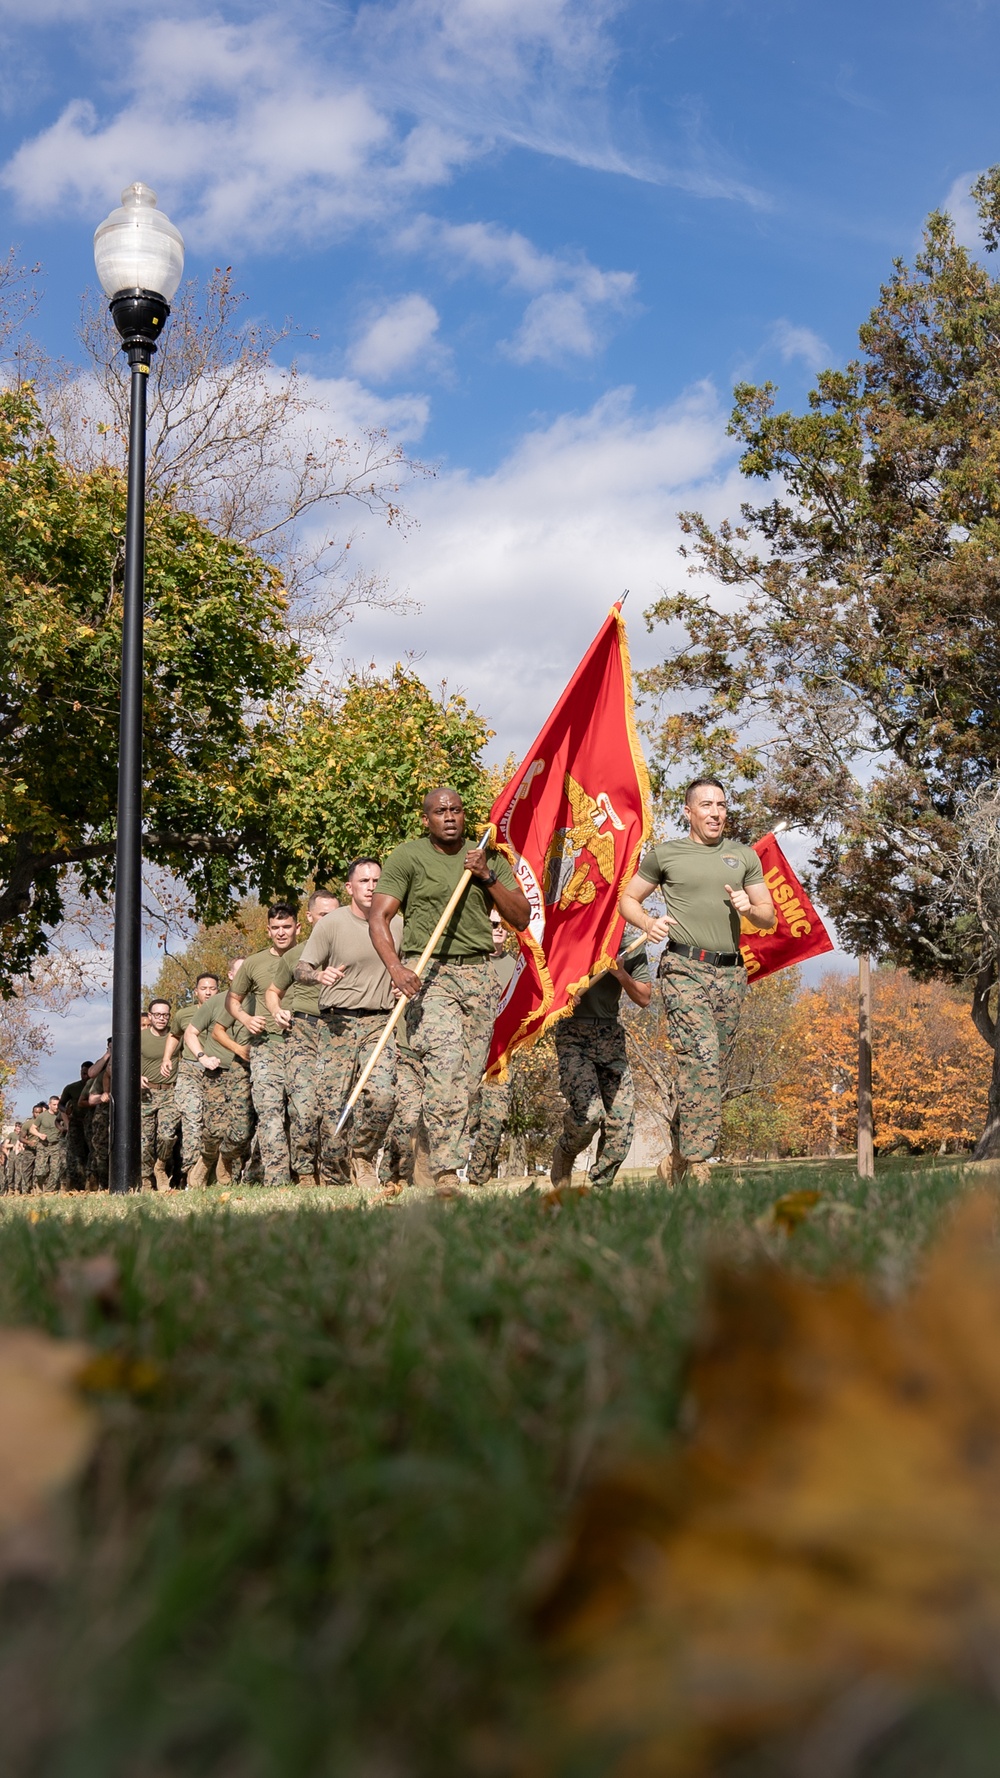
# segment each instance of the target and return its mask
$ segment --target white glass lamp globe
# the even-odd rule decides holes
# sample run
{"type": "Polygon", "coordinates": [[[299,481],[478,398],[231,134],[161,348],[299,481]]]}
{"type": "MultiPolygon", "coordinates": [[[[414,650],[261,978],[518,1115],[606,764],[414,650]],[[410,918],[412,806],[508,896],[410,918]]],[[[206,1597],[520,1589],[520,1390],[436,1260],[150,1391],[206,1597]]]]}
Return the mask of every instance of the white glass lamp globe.
{"type": "Polygon", "coordinates": [[[113,211],[95,230],[94,255],[98,277],[106,295],[111,298],[127,291],[145,291],[159,296],[169,305],[181,280],[184,262],[184,242],[179,230],[157,206],[156,192],[141,182],[135,182],[122,193],[121,207],[113,211]]]}

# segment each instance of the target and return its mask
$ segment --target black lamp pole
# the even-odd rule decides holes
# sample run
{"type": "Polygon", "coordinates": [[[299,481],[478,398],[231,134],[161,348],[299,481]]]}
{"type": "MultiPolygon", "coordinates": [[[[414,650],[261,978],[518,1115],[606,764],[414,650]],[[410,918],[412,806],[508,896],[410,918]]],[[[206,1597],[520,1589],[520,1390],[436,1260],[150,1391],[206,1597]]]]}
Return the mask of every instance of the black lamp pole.
{"type": "Polygon", "coordinates": [[[147,381],[152,358],[170,311],[161,296],[142,290],[119,292],[109,306],[131,369],[131,377],[120,709],[112,1012],[112,1079],[110,1121],[110,1189],[119,1193],[137,1189],[141,1175],[141,1062],[138,1044],[141,984],[142,742],[146,419],[147,381]]]}

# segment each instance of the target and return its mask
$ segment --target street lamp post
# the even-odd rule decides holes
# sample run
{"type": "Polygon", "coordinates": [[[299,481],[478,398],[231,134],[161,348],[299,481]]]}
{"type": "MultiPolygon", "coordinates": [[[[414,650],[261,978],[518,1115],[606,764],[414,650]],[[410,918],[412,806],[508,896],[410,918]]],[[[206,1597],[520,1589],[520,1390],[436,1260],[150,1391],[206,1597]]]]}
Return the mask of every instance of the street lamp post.
{"type": "Polygon", "coordinates": [[[94,241],[95,266],[131,369],[131,377],[119,739],[112,1014],[111,1191],[134,1190],[140,1179],[140,1096],[141,1064],[138,1044],[141,983],[142,740],[146,396],[150,364],[170,312],[169,305],[182,276],[184,251],[181,233],[156,206],[156,194],[138,181],[122,193],[122,204],[96,229],[94,241]]]}

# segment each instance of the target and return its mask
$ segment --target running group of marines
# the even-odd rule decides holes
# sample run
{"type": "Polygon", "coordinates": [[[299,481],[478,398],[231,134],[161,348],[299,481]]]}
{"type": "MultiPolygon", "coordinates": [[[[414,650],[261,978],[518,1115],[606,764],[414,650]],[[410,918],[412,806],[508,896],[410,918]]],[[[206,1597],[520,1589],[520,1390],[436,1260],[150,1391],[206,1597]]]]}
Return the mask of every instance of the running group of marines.
{"type": "MultiPolygon", "coordinates": [[[[142,1187],[161,1191],[242,1180],[270,1187],[355,1185],[369,1196],[395,1197],[415,1183],[446,1197],[494,1178],[508,1115],[510,1085],[484,1076],[498,1002],[516,966],[509,936],[528,927],[530,907],[504,855],[468,844],[462,798],[440,786],[424,797],[422,836],[397,847],[384,862],[361,856],[347,867],[345,904],[323,889],[308,898],[309,935],[301,937],[297,908],[279,899],[267,908],[268,946],[230,965],[228,983],[203,973],[185,1006],[154,997],[142,1019],[142,1187]],[[399,997],[407,1000],[399,1037],[386,1044],[341,1135],[336,1129],[341,1112],[399,997]],[[421,977],[413,969],[465,870],[471,877],[421,977]]],[[[657,970],[678,1074],[671,1150],[658,1169],[662,1177],[703,1182],[720,1133],[719,1059],[735,1033],[747,980],[739,950],[740,921],[765,930],[775,917],[759,860],[751,848],[725,838],[726,794],[716,780],[699,778],[687,788],[687,836],[650,848],[619,899],[626,926],[616,963],[580,994],[554,1031],[565,1116],[549,1170],[555,1185],[570,1179],[577,1158],[598,1138],[588,1183],[611,1186],[631,1147],[635,1120],[634,1093],[620,1008],[623,994],[642,1010],[653,994],[647,943],[666,943],[657,970]],[[667,912],[654,917],[643,904],[659,892],[667,912]]],[[[109,1048],[58,1096],[39,1102],[0,1149],[1,1189],[9,1192],[101,1190],[107,1187],[113,1059],[109,1048]]]]}

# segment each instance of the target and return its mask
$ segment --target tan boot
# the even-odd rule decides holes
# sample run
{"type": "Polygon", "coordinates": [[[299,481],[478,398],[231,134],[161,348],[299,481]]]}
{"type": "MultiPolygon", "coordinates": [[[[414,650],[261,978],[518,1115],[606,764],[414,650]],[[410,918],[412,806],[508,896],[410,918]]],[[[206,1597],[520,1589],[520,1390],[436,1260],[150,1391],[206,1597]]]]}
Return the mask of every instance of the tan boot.
{"type": "Polygon", "coordinates": [[[377,1173],[372,1161],[362,1156],[351,1156],[351,1169],[352,1183],[356,1188],[367,1191],[378,1191],[379,1183],[377,1173]]]}
{"type": "Polygon", "coordinates": [[[453,1170],[444,1170],[435,1175],[434,1186],[434,1192],[436,1197],[444,1199],[453,1199],[462,1197],[461,1185],[457,1173],[453,1170]]]}
{"type": "Polygon", "coordinates": [[[187,1174],[187,1183],[188,1189],[198,1189],[204,1186],[208,1177],[208,1168],[203,1158],[200,1155],[187,1174]]]}
{"type": "Polygon", "coordinates": [[[216,1158],[215,1169],[215,1181],[218,1186],[229,1187],[232,1183],[232,1173],[226,1160],[220,1155],[216,1158]]]}
{"type": "Polygon", "coordinates": [[[414,1160],[413,1167],[413,1186],[425,1189],[434,1189],[436,1182],[435,1176],[430,1169],[429,1151],[423,1138],[421,1131],[413,1139],[414,1160]]]}
{"type": "Polygon", "coordinates": [[[172,1190],[172,1184],[169,1172],[162,1159],[158,1159],[154,1168],[154,1179],[157,1190],[163,1192],[172,1190]]]}
{"type": "Polygon", "coordinates": [[[550,1179],[553,1187],[569,1182],[572,1177],[574,1157],[568,1156],[559,1141],[554,1148],[550,1172],[550,1179]]]}
{"type": "Polygon", "coordinates": [[[153,1176],[143,1176],[141,1184],[141,1191],[152,1193],[156,1188],[153,1176]]]}

